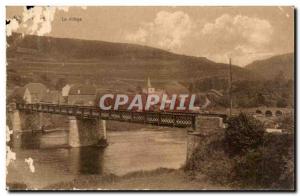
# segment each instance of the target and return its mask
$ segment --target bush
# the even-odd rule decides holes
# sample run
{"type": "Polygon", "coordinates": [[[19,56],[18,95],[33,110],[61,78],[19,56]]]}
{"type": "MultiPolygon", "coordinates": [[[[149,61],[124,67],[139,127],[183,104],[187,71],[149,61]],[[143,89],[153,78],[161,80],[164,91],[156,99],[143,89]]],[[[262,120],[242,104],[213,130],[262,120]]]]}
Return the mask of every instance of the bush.
{"type": "Polygon", "coordinates": [[[230,156],[241,155],[245,154],[247,152],[252,149],[254,149],[261,145],[263,142],[264,131],[264,127],[262,123],[254,118],[254,117],[248,115],[244,113],[241,113],[237,116],[236,116],[229,118],[228,122],[228,126],[226,130],[225,131],[225,142],[227,145],[227,152],[228,152],[230,156]]]}
{"type": "Polygon", "coordinates": [[[278,117],[277,123],[279,124],[279,128],[284,130],[285,132],[294,133],[294,117],[291,113],[290,115],[286,115],[282,116],[279,118],[278,117]]]}
{"type": "MultiPolygon", "coordinates": [[[[293,144],[294,136],[291,132],[282,134],[266,133],[265,134],[263,124],[252,117],[242,113],[238,116],[228,119],[228,127],[223,135],[220,134],[208,137],[202,138],[201,143],[194,151],[191,157],[187,162],[185,169],[195,176],[202,174],[206,176],[213,182],[229,185],[243,189],[272,189],[289,190],[294,188],[294,153],[293,144]]],[[[290,122],[290,118],[283,120],[290,122]]]]}
{"type": "Polygon", "coordinates": [[[280,108],[284,108],[288,106],[288,101],[286,99],[282,98],[281,97],[278,101],[277,99],[276,106],[280,108]]]}
{"type": "Polygon", "coordinates": [[[251,187],[267,189],[293,189],[293,174],[294,170],[293,163],[293,139],[291,134],[282,134],[284,135],[276,134],[267,134],[265,136],[264,145],[259,147],[260,148],[250,150],[243,156],[238,156],[234,157],[235,162],[233,170],[233,177],[232,181],[238,182],[240,186],[245,187],[251,187]]]}
{"type": "Polygon", "coordinates": [[[246,187],[248,188],[257,185],[262,176],[262,155],[261,151],[254,150],[252,149],[247,152],[244,156],[238,156],[234,157],[234,163],[233,172],[232,170],[233,175],[231,180],[236,183],[237,183],[242,187],[246,187]]]}
{"type": "MultiPolygon", "coordinates": [[[[293,186],[293,134],[265,134],[263,124],[252,117],[241,113],[239,116],[230,118],[228,123],[229,125],[225,132],[225,142],[227,145],[229,156],[234,159],[231,181],[237,183],[241,187],[251,188],[276,189],[291,189],[293,186]]],[[[289,119],[283,120],[290,123],[289,119]]]]}
{"type": "Polygon", "coordinates": [[[189,171],[192,176],[196,178],[197,174],[202,174],[206,176],[209,180],[215,183],[224,184],[228,184],[231,177],[232,165],[232,161],[227,155],[224,151],[223,145],[223,141],[224,137],[220,137],[220,134],[214,137],[206,138],[206,142],[196,148],[192,154],[191,158],[186,163],[185,169],[189,171]]]}
{"type": "Polygon", "coordinates": [[[293,188],[294,156],[294,135],[289,133],[285,134],[266,134],[262,151],[263,163],[263,171],[262,169],[263,174],[261,184],[269,188],[280,189],[289,189],[293,188]]]}

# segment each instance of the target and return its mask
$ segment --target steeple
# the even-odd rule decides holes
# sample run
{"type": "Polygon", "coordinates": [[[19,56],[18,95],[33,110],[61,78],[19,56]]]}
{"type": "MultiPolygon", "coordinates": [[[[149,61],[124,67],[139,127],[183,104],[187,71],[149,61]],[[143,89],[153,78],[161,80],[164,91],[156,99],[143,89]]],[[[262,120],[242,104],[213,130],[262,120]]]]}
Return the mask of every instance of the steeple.
{"type": "Polygon", "coordinates": [[[151,85],[150,77],[148,77],[147,82],[147,93],[150,94],[155,93],[155,87],[154,89],[151,85]]]}
{"type": "Polygon", "coordinates": [[[150,77],[148,75],[147,83],[147,87],[150,88],[151,88],[151,84],[150,77]]]}

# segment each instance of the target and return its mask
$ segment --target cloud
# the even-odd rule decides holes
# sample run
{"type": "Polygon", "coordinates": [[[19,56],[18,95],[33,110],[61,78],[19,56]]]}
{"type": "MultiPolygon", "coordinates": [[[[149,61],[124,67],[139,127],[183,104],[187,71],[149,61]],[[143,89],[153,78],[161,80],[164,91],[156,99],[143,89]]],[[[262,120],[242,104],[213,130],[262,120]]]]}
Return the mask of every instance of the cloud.
{"type": "Polygon", "coordinates": [[[224,14],[211,23],[206,23],[201,30],[200,35],[202,40],[205,44],[207,48],[206,52],[206,56],[209,56],[211,59],[216,60],[223,62],[227,62],[229,56],[236,57],[241,60],[237,63],[242,64],[248,63],[249,58],[242,58],[244,56],[254,56],[257,54],[262,54],[266,52],[267,47],[271,40],[273,32],[273,28],[269,21],[255,17],[252,17],[240,15],[233,16],[226,14],[224,14]],[[244,61],[241,59],[246,59],[244,61]]]}
{"type": "MultiPolygon", "coordinates": [[[[55,13],[58,11],[68,12],[70,8],[71,7],[65,6],[35,6],[29,9],[28,10],[25,5],[22,13],[22,17],[17,19],[14,18],[10,20],[10,22],[6,27],[6,32],[7,36],[11,36],[12,32],[16,32],[17,30],[22,29],[23,33],[28,34],[34,34],[40,36],[42,36],[51,32],[52,30],[52,22],[54,21],[55,17],[55,13]]],[[[88,7],[82,6],[81,9],[86,10],[87,8],[88,7]]]]}
{"type": "Polygon", "coordinates": [[[242,15],[234,15],[224,14],[216,18],[213,22],[209,22],[202,26],[196,26],[194,22],[189,16],[189,15],[181,11],[171,12],[162,11],[158,13],[153,21],[146,23],[142,23],[138,29],[134,32],[127,33],[125,37],[127,41],[151,46],[174,51],[178,51],[183,46],[186,41],[195,40],[193,44],[197,43],[199,46],[199,56],[205,56],[217,62],[228,62],[228,57],[233,57],[236,64],[240,65],[244,65],[256,58],[262,58],[270,55],[269,50],[269,45],[271,41],[273,33],[273,28],[268,20],[242,15]]]}
{"type": "Polygon", "coordinates": [[[155,47],[171,50],[175,50],[181,47],[185,38],[191,34],[193,26],[193,23],[190,18],[187,14],[181,11],[171,12],[163,11],[159,11],[153,21],[148,23],[144,23],[139,27],[137,31],[126,34],[126,40],[131,42],[149,45],[155,47]]]}
{"type": "Polygon", "coordinates": [[[64,6],[62,7],[36,6],[27,10],[24,6],[24,8],[22,20],[22,27],[27,28],[27,33],[31,34],[35,34],[41,36],[51,32],[52,28],[51,24],[54,19],[56,11],[61,10],[68,13],[69,7],[64,6]]]}

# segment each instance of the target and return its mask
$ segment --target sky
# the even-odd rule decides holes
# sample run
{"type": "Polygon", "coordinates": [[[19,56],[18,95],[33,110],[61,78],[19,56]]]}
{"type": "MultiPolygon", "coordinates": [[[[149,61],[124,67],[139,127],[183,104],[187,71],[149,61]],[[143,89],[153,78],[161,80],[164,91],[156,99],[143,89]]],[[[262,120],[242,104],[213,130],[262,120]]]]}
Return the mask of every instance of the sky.
{"type": "Polygon", "coordinates": [[[16,7],[6,6],[6,18],[11,21],[7,26],[6,32],[8,37],[13,32],[20,32],[26,34],[33,34],[41,36],[47,36],[73,38],[91,40],[97,40],[113,42],[132,43],[164,49],[175,53],[207,58],[216,62],[228,63],[230,57],[233,63],[240,66],[244,66],[256,60],[263,59],[276,55],[285,53],[294,52],[294,8],[282,6],[266,7],[268,6],[252,7],[216,7],[196,6],[182,7],[178,6],[170,7],[161,6],[155,7],[111,7],[107,6],[99,7],[36,7],[28,9],[25,7],[16,7]]]}

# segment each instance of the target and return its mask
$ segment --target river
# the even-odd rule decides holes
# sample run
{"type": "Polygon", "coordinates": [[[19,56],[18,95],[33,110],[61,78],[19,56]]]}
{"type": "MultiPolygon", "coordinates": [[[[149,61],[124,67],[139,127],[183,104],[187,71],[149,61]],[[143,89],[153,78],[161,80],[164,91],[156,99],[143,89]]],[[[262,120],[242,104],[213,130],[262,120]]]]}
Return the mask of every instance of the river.
{"type": "Polygon", "coordinates": [[[52,184],[64,182],[77,178],[83,175],[103,175],[108,174],[123,175],[131,172],[145,170],[152,170],[162,167],[175,169],[179,168],[185,163],[187,142],[187,134],[185,129],[167,128],[150,128],[128,131],[108,131],[107,136],[109,144],[105,149],[97,147],[92,147],[70,148],[67,146],[68,132],[61,130],[51,132],[43,133],[22,132],[14,135],[14,146],[12,151],[16,153],[16,160],[11,162],[7,168],[8,172],[7,179],[7,183],[13,183],[24,184],[30,188],[42,188],[52,184]],[[30,170],[29,164],[24,159],[32,158],[34,171],[30,170]]]}

